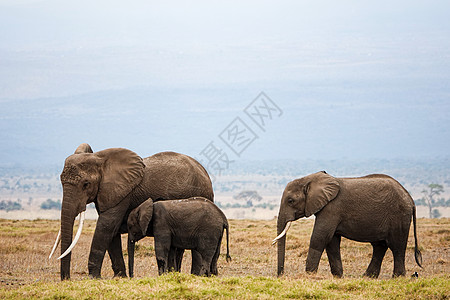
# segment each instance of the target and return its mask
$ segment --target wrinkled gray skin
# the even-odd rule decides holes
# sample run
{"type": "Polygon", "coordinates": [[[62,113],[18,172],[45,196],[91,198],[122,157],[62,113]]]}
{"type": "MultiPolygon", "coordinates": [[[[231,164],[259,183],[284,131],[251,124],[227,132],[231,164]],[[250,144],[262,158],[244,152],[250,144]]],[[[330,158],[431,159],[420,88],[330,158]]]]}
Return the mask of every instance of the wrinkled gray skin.
{"type": "MultiPolygon", "coordinates": [[[[115,276],[126,276],[126,270],[123,257],[120,235],[120,227],[126,227],[126,219],[130,211],[149,198],[157,200],[176,199],[182,199],[194,196],[202,196],[212,200],[214,196],[211,181],[205,169],[195,160],[188,156],[172,152],[162,152],[143,159],[133,152],[122,148],[113,148],[93,153],[91,147],[87,144],[82,144],[76,149],[75,153],[67,158],[61,177],[61,181],[63,188],[63,197],[61,215],[61,254],[71,245],[74,220],[77,215],[86,209],[86,205],[93,202],[99,215],[90,250],[88,265],[89,275],[96,278],[100,278],[102,264],[106,250],[108,250],[115,276]]],[[[70,268],[71,254],[61,259],[61,280],[70,278],[70,268]]],[[[181,258],[177,257],[177,261],[181,264],[181,258]]]]}
{"type": "Polygon", "coordinates": [[[200,259],[193,257],[191,273],[197,275],[218,275],[217,263],[220,253],[220,248],[224,229],[226,229],[227,249],[227,261],[231,260],[229,253],[229,236],[227,219],[221,210],[213,203],[205,198],[197,197],[187,199],[163,201],[154,203],[150,198],[131,212],[128,218],[129,246],[129,262],[130,274],[133,274],[134,260],[134,243],[146,236],[154,236],[155,250],[159,274],[171,271],[168,267],[169,255],[171,248],[196,250],[200,255],[200,259]]]}
{"type": "MultiPolygon", "coordinates": [[[[361,242],[370,242],[373,247],[373,254],[372,259],[364,275],[376,278],[379,274],[383,258],[388,248],[393,252],[394,262],[393,276],[405,275],[405,255],[410,225],[412,217],[414,223],[415,253],[416,262],[420,267],[422,260],[417,241],[416,226],[416,210],[413,200],[407,191],[394,179],[386,175],[370,175],[358,178],[335,178],[323,172],[318,172],[288,183],[282,196],[277,226],[278,235],[282,232],[287,222],[292,221],[315,214],[315,221],[306,262],[306,272],[316,272],[324,249],[326,250],[332,274],[339,277],[343,275],[342,263],[340,253],[340,242],[342,237],[361,242]]],[[[282,275],[284,271],[285,249],[286,235],[278,241],[278,276],[282,275]]]]}

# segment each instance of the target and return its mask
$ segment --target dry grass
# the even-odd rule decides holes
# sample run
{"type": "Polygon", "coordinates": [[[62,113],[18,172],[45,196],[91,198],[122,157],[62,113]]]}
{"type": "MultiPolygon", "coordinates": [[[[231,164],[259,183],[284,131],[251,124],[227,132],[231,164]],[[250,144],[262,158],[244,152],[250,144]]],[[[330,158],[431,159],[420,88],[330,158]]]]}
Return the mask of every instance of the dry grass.
{"type": "MultiPolygon", "coordinates": [[[[338,292],[351,283],[344,280],[356,280],[360,282],[370,281],[361,277],[370,260],[372,247],[368,244],[355,242],[343,239],[342,244],[342,255],[345,279],[337,280],[332,278],[325,253],[323,254],[318,273],[314,275],[307,275],[304,270],[313,220],[300,220],[294,223],[288,234],[285,273],[283,279],[276,279],[276,247],[271,247],[271,241],[276,235],[276,221],[230,220],[230,250],[233,260],[229,264],[225,260],[225,238],[222,244],[222,253],[218,263],[219,267],[219,280],[234,281],[238,284],[252,284],[252,280],[269,280],[262,285],[277,285],[284,280],[288,286],[292,282],[312,282],[311,288],[318,282],[326,282],[326,287],[338,292]]],[[[34,283],[50,284],[59,283],[59,263],[55,258],[47,259],[59,228],[59,221],[40,220],[28,221],[0,220],[0,289],[11,291],[24,288],[34,283]]],[[[408,275],[417,271],[420,278],[434,279],[439,278],[448,284],[450,269],[450,219],[441,219],[437,220],[419,219],[418,224],[419,243],[422,251],[424,269],[420,269],[414,262],[414,242],[411,230],[406,257],[406,266],[408,275]]],[[[95,221],[87,221],[82,236],[72,254],[71,276],[73,280],[88,279],[87,264],[91,240],[95,226],[95,221]]],[[[158,276],[152,238],[147,238],[138,242],[135,265],[135,282],[158,276]]],[[[393,267],[392,253],[388,252],[383,263],[380,279],[390,279],[393,267]]],[[[103,278],[111,278],[113,274],[111,268],[109,257],[105,256],[102,272],[103,278]]],[[[182,273],[190,273],[190,251],[186,251],[182,273]]],[[[183,278],[189,282],[210,282],[204,279],[192,279],[188,276],[183,278]]],[[[126,236],[123,236],[124,252],[126,261],[126,236]]],[[[448,291],[444,292],[445,297],[450,296],[448,291]]]]}

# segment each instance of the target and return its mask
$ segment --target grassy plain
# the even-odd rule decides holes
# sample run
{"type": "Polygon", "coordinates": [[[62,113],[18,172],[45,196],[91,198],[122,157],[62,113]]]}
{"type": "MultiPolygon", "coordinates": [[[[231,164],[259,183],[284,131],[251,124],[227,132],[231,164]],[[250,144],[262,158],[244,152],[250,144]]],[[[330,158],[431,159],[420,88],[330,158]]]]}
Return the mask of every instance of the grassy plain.
{"type": "MultiPolygon", "coordinates": [[[[371,258],[371,245],[343,239],[341,248],[344,270],[344,279],[336,279],[331,276],[325,252],[316,275],[307,275],[304,270],[313,220],[298,220],[291,228],[288,234],[285,273],[281,278],[276,278],[276,247],[269,246],[276,235],[276,220],[230,220],[230,249],[233,260],[228,264],[225,260],[225,238],[222,244],[222,252],[219,262],[219,277],[208,278],[189,275],[190,265],[190,251],[186,252],[181,274],[173,273],[158,277],[152,237],[137,242],[135,279],[113,279],[109,256],[105,257],[102,272],[103,280],[90,280],[87,273],[87,264],[90,245],[96,221],[87,221],[80,239],[72,254],[71,281],[59,282],[59,263],[55,258],[47,259],[59,228],[59,222],[47,220],[19,221],[2,219],[0,223],[0,299],[25,299],[34,298],[57,299],[114,299],[183,298],[193,299],[224,298],[266,299],[277,298],[309,298],[328,299],[332,298],[371,299],[450,299],[450,219],[418,219],[419,242],[423,257],[423,270],[414,263],[412,229],[410,235],[406,257],[407,277],[391,279],[393,265],[392,254],[388,251],[384,261],[380,278],[375,280],[361,277],[371,258]],[[409,276],[417,271],[420,278],[414,279],[409,276]]],[[[123,235],[123,246],[127,244],[123,235]]]]}

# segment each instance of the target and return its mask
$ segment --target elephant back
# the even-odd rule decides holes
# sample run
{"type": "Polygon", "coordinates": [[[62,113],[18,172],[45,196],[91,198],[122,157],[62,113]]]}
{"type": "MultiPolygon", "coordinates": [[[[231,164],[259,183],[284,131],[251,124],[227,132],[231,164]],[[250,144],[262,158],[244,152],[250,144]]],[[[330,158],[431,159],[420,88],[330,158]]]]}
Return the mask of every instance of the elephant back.
{"type": "Polygon", "coordinates": [[[146,172],[144,176],[143,184],[148,190],[147,196],[155,200],[184,199],[192,197],[204,197],[214,202],[214,196],[211,179],[203,166],[197,161],[191,157],[186,155],[174,152],[162,152],[146,158],[144,160],[146,172]]]}

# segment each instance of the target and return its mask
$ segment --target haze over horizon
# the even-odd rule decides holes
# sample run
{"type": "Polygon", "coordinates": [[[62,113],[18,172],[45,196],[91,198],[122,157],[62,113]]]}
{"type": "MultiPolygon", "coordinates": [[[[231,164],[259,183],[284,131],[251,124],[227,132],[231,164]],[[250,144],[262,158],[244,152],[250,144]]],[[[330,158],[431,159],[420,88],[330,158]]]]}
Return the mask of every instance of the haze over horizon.
{"type": "Polygon", "coordinates": [[[192,3],[143,1],[95,1],[62,2],[54,0],[0,0],[0,166],[60,164],[83,142],[89,142],[95,151],[111,147],[126,147],[145,157],[161,151],[171,150],[197,157],[211,141],[227,153],[232,160],[300,159],[449,158],[450,139],[450,21],[447,15],[450,8],[448,1],[383,1],[370,4],[353,1],[338,3],[331,1],[267,1],[225,2],[197,1],[192,3]],[[231,151],[219,136],[238,117],[252,130],[256,138],[239,156],[231,151]],[[262,130],[243,110],[263,91],[283,112],[273,115],[262,130]]]}

